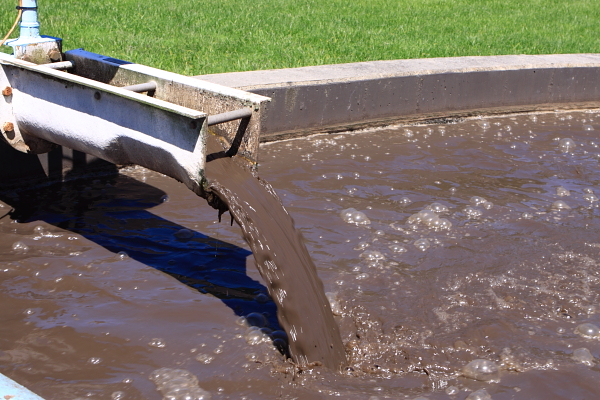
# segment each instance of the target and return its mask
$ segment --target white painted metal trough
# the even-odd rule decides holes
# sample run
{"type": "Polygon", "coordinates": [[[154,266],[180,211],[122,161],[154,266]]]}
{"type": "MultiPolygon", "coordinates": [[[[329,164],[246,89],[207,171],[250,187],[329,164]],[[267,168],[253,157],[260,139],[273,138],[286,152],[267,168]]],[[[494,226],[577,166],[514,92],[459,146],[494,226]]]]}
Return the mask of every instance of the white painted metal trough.
{"type": "Polygon", "coordinates": [[[61,62],[39,65],[0,53],[0,126],[3,137],[11,146],[23,152],[38,154],[47,152],[55,146],[60,145],[92,155],[116,164],[137,164],[179,180],[198,195],[205,197],[204,184],[204,168],[206,156],[206,135],[210,132],[221,137],[229,148],[230,154],[236,155],[252,166],[256,165],[259,140],[261,104],[270,100],[266,97],[172,73],[80,50],[65,52],[61,62]]]}

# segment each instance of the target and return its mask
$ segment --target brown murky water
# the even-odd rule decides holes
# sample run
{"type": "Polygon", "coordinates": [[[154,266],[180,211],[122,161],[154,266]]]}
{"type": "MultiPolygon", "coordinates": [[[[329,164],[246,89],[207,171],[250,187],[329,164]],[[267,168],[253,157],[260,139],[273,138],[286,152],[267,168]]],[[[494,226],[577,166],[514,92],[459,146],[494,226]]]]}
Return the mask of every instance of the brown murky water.
{"type": "Polygon", "coordinates": [[[593,328],[600,325],[600,242],[598,217],[600,116],[596,111],[474,120],[440,126],[420,126],[338,135],[319,136],[261,146],[260,175],[272,184],[303,235],[332,303],[351,366],[340,375],[320,367],[299,370],[285,360],[273,344],[273,332],[280,330],[275,309],[238,227],[216,222],[216,212],[177,182],[141,168],[128,168],[113,176],[66,183],[60,188],[1,193],[0,217],[14,207],[16,211],[0,220],[0,371],[48,399],[162,399],[155,382],[178,373],[161,368],[186,370],[198,379],[178,379],[209,392],[213,399],[310,399],[335,397],[357,399],[592,399],[600,397],[600,339],[593,328]]]}

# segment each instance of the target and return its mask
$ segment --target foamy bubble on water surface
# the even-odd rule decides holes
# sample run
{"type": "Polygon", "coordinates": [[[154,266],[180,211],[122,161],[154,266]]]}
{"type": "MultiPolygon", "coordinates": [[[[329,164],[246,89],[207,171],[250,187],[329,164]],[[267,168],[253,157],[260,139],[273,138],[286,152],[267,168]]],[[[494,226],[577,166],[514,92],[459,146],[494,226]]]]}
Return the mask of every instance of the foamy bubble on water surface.
{"type": "Polygon", "coordinates": [[[445,389],[445,393],[450,396],[451,396],[455,395],[459,393],[459,388],[455,386],[449,386],[445,389]]]}
{"type": "Polygon", "coordinates": [[[585,364],[589,366],[593,366],[594,364],[594,358],[590,351],[586,348],[579,348],[575,350],[574,350],[571,358],[577,362],[585,364]]]}
{"type": "Polygon", "coordinates": [[[570,195],[570,191],[567,189],[561,186],[560,186],[556,188],[556,194],[561,197],[571,196],[570,195]]]}
{"type": "Polygon", "coordinates": [[[586,188],[584,188],[583,191],[584,193],[593,194],[595,193],[593,189],[588,187],[586,188]]]}
{"type": "Polygon", "coordinates": [[[408,129],[404,129],[403,135],[408,138],[412,138],[414,136],[414,132],[412,130],[408,129]]]}
{"type": "Polygon", "coordinates": [[[13,243],[12,248],[13,251],[20,253],[26,253],[28,250],[29,252],[29,246],[24,243],[20,241],[16,241],[18,242],[13,243]]]}
{"type": "Polygon", "coordinates": [[[169,197],[168,195],[164,195],[160,198],[160,202],[163,203],[165,203],[169,201],[169,197]]]}
{"type": "Polygon", "coordinates": [[[270,328],[264,327],[262,328],[260,328],[260,330],[264,335],[269,336],[271,335],[272,331],[270,328]]]}
{"type": "Polygon", "coordinates": [[[437,213],[441,213],[448,212],[448,208],[446,205],[439,203],[435,202],[431,204],[425,207],[427,208],[425,209],[433,211],[437,213]]]}
{"type": "Polygon", "coordinates": [[[489,360],[483,359],[477,359],[470,362],[462,368],[462,373],[465,377],[477,380],[484,381],[494,381],[498,380],[499,376],[499,370],[498,365],[494,362],[489,360]]]}
{"type": "Polygon", "coordinates": [[[484,201],[482,204],[483,208],[487,210],[489,210],[493,208],[494,204],[492,202],[488,201],[484,201]]]}
{"type": "Polygon", "coordinates": [[[407,205],[411,203],[413,202],[409,199],[411,198],[406,197],[402,197],[399,202],[400,204],[407,205]]]}
{"type": "Polygon", "coordinates": [[[125,398],[125,393],[121,391],[116,391],[111,394],[111,399],[114,400],[124,400],[125,398]]]}
{"type": "Polygon", "coordinates": [[[528,212],[523,212],[521,215],[522,218],[525,219],[529,219],[533,218],[533,214],[532,214],[528,212]]]}
{"type": "Polygon", "coordinates": [[[207,400],[211,398],[211,394],[203,389],[199,387],[197,378],[189,371],[180,369],[161,368],[154,371],[150,374],[150,380],[154,382],[158,390],[163,396],[163,400],[207,400]]]}
{"type": "Polygon", "coordinates": [[[477,206],[486,202],[487,201],[484,197],[478,196],[472,196],[469,201],[473,206],[477,206]]]}
{"type": "MultiPolygon", "coordinates": [[[[407,224],[416,229],[419,224],[435,230],[437,231],[442,230],[449,230],[452,225],[447,219],[443,218],[439,218],[436,212],[426,207],[426,208],[408,217],[407,224]]],[[[447,207],[443,205],[438,203],[433,203],[435,204],[434,208],[438,209],[441,213],[443,210],[447,210],[447,207]]]]}
{"type": "Polygon", "coordinates": [[[590,125],[586,125],[588,124],[584,125],[583,124],[583,129],[586,131],[594,131],[594,127],[590,125]]]}
{"type": "Polygon", "coordinates": [[[103,360],[99,357],[91,357],[88,359],[88,363],[95,365],[97,365],[101,363],[102,361],[103,360]]]}
{"type": "Polygon", "coordinates": [[[339,315],[337,316],[343,315],[343,311],[341,306],[337,297],[337,294],[332,292],[325,292],[326,296],[328,300],[332,311],[334,315],[339,315]]]}
{"type": "Polygon", "coordinates": [[[452,226],[452,224],[448,219],[444,218],[440,218],[438,221],[439,225],[438,224],[439,230],[450,230],[452,226]]]}
{"type": "Polygon", "coordinates": [[[252,327],[248,328],[244,335],[244,337],[247,343],[251,345],[257,345],[264,342],[268,339],[263,332],[259,328],[255,326],[250,326],[252,327]]]}
{"type": "Polygon", "coordinates": [[[590,323],[585,323],[578,325],[575,330],[575,333],[583,337],[588,338],[599,338],[600,336],[600,328],[594,324],[590,323]]]}
{"type": "Polygon", "coordinates": [[[374,261],[380,261],[385,259],[385,256],[380,252],[378,251],[374,251],[368,250],[359,255],[361,256],[360,257],[367,259],[365,260],[374,261]]]}
{"type": "Polygon", "coordinates": [[[478,125],[485,130],[489,129],[491,125],[490,124],[488,121],[486,121],[480,120],[482,121],[477,121],[477,125],[478,125]]]}
{"type": "Polygon", "coordinates": [[[263,314],[256,312],[254,312],[247,315],[246,318],[247,323],[251,326],[257,327],[261,328],[266,326],[267,324],[267,320],[263,314]]]}
{"type": "Polygon", "coordinates": [[[583,199],[589,202],[596,202],[598,201],[598,197],[594,194],[587,193],[583,195],[583,199]]]}
{"type": "Polygon", "coordinates": [[[359,242],[355,248],[354,246],[354,250],[363,250],[368,247],[370,246],[370,244],[366,242],[359,242]]]}
{"type": "MultiPolygon", "coordinates": [[[[288,342],[287,335],[284,331],[278,330],[273,332],[272,332],[270,336],[273,342],[272,342],[275,347],[276,348],[282,353],[286,353],[288,349],[288,342]]],[[[337,315],[343,315],[343,313],[341,313],[337,315]]]]}
{"type": "Polygon", "coordinates": [[[419,239],[414,242],[414,246],[418,249],[422,251],[425,251],[429,249],[431,245],[430,241],[428,239],[424,238],[420,239],[419,239]]]}
{"type": "Polygon", "coordinates": [[[269,297],[265,294],[263,293],[261,293],[257,295],[254,300],[259,303],[263,304],[269,301],[269,297]]]}
{"type": "Polygon", "coordinates": [[[392,252],[397,253],[403,253],[407,252],[407,250],[404,246],[397,244],[392,244],[394,245],[390,245],[389,248],[392,252]]]}
{"type": "Polygon", "coordinates": [[[164,348],[166,345],[164,339],[158,338],[153,338],[148,344],[153,347],[160,348],[164,348]]]}
{"type": "Polygon", "coordinates": [[[117,253],[117,258],[123,260],[127,259],[129,257],[127,252],[123,251],[121,251],[117,253]]]}
{"type": "Polygon", "coordinates": [[[586,314],[594,314],[596,311],[596,307],[594,305],[590,305],[585,307],[584,308],[584,312],[585,310],[586,314]]]}
{"type": "Polygon", "coordinates": [[[572,152],[576,147],[576,144],[574,140],[570,138],[564,138],[559,141],[559,148],[561,152],[566,153],[572,152]]]}
{"type": "Polygon", "coordinates": [[[215,357],[211,355],[202,353],[196,355],[195,359],[200,362],[204,364],[209,364],[213,361],[215,357]]]}
{"type": "Polygon", "coordinates": [[[480,389],[471,393],[467,396],[465,400],[492,400],[492,398],[490,394],[485,390],[487,389],[480,389]]]}
{"type": "Polygon", "coordinates": [[[476,208],[471,206],[467,206],[463,211],[468,218],[473,219],[479,218],[482,214],[482,211],[476,208]]]}
{"type": "Polygon", "coordinates": [[[357,210],[353,208],[349,208],[341,211],[340,215],[344,221],[348,223],[352,223],[358,225],[365,225],[370,224],[370,220],[364,213],[357,210]]]}
{"type": "Polygon", "coordinates": [[[551,209],[560,211],[563,210],[570,210],[571,208],[565,201],[561,200],[556,200],[558,201],[553,202],[551,206],[551,209]]]}

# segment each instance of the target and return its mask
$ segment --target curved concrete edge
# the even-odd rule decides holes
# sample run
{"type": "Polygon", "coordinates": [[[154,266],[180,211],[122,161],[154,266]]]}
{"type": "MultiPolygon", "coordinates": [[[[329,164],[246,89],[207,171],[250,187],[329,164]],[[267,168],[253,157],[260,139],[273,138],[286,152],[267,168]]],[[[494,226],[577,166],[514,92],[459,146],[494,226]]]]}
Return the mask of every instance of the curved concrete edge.
{"type": "Polygon", "coordinates": [[[538,111],[569,108],[600,108],[600,54],[560,54],[556,55],[522,55],[466,57],[379,61],[272,70],[203,75],[194,77],[202,80],[248,91],[272,98],[272,102],[265,106],[262,123],[261,140],[267,141],[320,132],[334,132],[403,122],[436,121],[474,115],[538,111]]]}
{"type": "Polygon", "coordinates": [[[30,391],[26,388],[5,376],[0,373],[0,398],[10,400],[44,400],[43,398],[30,391]]]}

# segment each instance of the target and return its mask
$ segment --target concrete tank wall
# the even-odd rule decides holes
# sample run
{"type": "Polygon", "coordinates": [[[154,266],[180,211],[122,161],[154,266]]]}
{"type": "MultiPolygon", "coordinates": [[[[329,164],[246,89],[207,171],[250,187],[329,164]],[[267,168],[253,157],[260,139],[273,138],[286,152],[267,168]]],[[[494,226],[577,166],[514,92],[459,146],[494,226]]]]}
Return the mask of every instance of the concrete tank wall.
{"type": "Polygon", "coordinates": [[[442,58],[382,61],[273,70],[205,75],[196,78],[272,97],[272,102],[266,105],[262,127],[262,140],[271,140],[317,132],[332,132],[401,121],[413,121],[460,117],[464,115],[521,112],[562,108],[597,107],[600,103],[600,54],[574,54],[570,55],[524,55],[442,58]]]}

